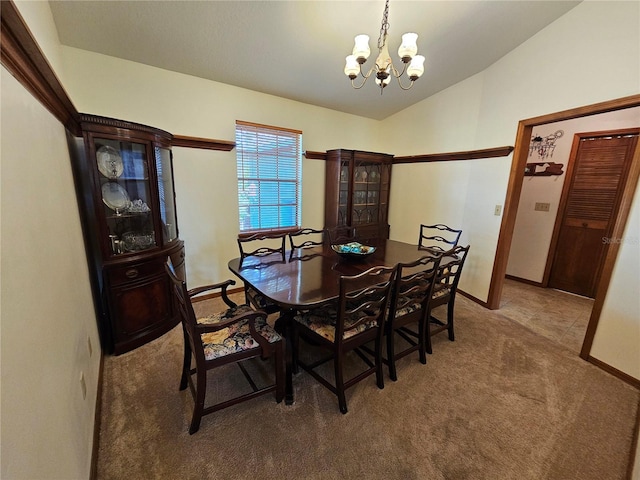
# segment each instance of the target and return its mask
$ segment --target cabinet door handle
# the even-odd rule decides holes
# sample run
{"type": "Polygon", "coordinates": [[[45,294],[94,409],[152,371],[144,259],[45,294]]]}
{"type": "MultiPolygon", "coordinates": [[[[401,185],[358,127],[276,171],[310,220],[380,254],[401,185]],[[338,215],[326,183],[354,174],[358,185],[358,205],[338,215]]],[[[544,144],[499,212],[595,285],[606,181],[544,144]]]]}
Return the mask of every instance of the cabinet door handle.
{"type": "Polygon", "coordinates": [[[136,269],[130,269],[125,272],[125,274],[126,276],[131,279],[135,278],[139,275],[139,271],[136,269]]]}
{"type": "Polygon", "coordinates": [[[586,228],[588,227],[588,223],[587,222],[583,222],[582,225],[582,227],[586,228]]]}

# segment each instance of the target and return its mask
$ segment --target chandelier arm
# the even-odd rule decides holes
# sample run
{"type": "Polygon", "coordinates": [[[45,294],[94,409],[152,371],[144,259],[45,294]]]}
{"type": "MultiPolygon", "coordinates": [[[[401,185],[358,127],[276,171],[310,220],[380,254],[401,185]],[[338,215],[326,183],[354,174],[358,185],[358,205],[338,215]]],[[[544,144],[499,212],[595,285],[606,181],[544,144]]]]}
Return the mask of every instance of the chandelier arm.
{"type": "Polygon", "coordinates": [[[363,79],[361,84],[357,87],[354,81],[356,79],[354,78],[351,79],[351,84],[354,89],[359,89],[363,87],[372,73],[373,69],[371,69],[367,74],[367,75],[362,74],[362,71],[360,71],[360,74],[363,79]]]}
{"type": "Polygon", "coordinates": [[[403,67],[401,72],[399,73],[395,66],[396,65],[391,64],[391,68],[394,76],[399,79],[405,72],[407,67],[407,63],[403,63],[403,67]]]}
{"type": "Polygon", "coordinates": [[[415,80],[410,80],[410,84],[406,87],[402,85],[402,83],[400,79],[400,77],[396,77],[397,80],[399,85],[402,90],[408,90],[412,87],[415,82],[415,80]]]}

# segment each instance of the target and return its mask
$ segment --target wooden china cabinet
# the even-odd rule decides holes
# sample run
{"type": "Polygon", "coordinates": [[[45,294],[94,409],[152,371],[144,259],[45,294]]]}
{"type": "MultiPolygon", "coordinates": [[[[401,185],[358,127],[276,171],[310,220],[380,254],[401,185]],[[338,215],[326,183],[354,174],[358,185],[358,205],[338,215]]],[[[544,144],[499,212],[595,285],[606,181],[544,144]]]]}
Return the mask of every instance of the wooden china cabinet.
{"type": "Polygon", "coordinates": [[[327,150],[325,190],[325,229],[355,228],[356,239],[363,242],[389,238],[388,210],[389,202],[389,193],[393,155],[380,153],[341,149],[327,150]]]}
{"type": "Polygon", "coordinates": [[[184,246],[178,236],[171,149],[172,135],[164,131],[139,124],[108,118],[81,114],[82,140],[78,139],[73,153],[77,188],[82,211],[83,223],[96,304],[102,346],[106,352],[120,354],[131,350],[161,335],[177,325],[179,318],[173,300],[170,281],[163,267],[169,255],[178,273],[184,277],[184,246]]]}

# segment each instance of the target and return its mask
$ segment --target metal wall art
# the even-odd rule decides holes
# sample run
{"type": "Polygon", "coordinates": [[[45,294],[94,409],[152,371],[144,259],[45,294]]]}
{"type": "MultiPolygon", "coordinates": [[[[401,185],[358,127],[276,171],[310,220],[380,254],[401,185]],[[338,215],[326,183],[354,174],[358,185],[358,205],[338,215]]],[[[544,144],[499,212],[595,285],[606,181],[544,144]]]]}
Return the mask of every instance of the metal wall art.
{"type": "Polygon", "coordinates": [[[530,158],[534,153],[537,153],[539,159],[542,160],[552,156],[555,148],[557,139],[561,138],[564,134],[563,130],[559,130],[554,133],[543,137],[538,135],[532,137],[529,149],[529,154],[530,158]]]}

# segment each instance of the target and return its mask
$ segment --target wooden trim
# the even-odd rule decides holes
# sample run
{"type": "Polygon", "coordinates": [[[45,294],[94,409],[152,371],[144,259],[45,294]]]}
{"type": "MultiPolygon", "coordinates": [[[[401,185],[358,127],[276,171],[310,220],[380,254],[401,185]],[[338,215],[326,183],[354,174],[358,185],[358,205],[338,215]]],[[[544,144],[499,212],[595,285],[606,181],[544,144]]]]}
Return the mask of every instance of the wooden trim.
{"type": "Polygon", "coordinates": [[[289,233],[298,232],[303,227],[285,227],[281,228],[266,229],[258,230],[245,231],[237,233],[239,239],[250,237],[254,235],[272,235],[277,236],[282,235],[286,235],[289,233]]]}
{"type": "Polygon", "coordinates": [[[280,127],[274,126],[255,123],[236,120],[236,125],[240,125],[253,127],[267,129],[290,132],[296,134],[301,134],[304,133],[300,130],[292,129],[284,127],[280,127]]]}
{"type": "Polygon", "coordinates": [[[327,160],[327,154],[326,152],[306,151],[304,153],[305,158],[309,159],[320,160],[327,160]]]}
{"type": "Polygon", "coordinates": [[[506,273],[505,278],[516,281],[526,284],[531,285],[536,287],[545,288],[545,284],[544,286],[543,283],[530,280],[519,277],[507,274],[506,273]]]}
{"type": "Polygon", "coordinates": [[[12,0],[2,0],[0,4],[1,38],[0,43],[1,63],[25,88],[71,132],[76,136],[81,135],[77,111],[37,43],[12,0]]]}
{"type": "Polygon", "coordinates": [[[473,159],[482,159],[507,156],[515,149],[511,146],[502,146],[493,148],[459,152],[429,154],[410,156],[394,157],[392,164],[432,162],[443,161],[468,160],[473,159]]]}
{"type": "Polygon", "coordinates": [[[486,308],[488,308],[488,307],[487,303],[459,289],[458,288],[457,293],[458,293],[476,303],[486,308]]]}
{"type": "Polygon", "coordinates": [[[584,359],[592,364],[597,366],[608,373],[620,379],[626,383],[640,390],[640,380],[633,377],[593,357],[589,355],[584,359]]]}
{"type": "Polygon", "coordinates": [[[228,141],[204,138],[179,135],[174,135],[173,137],[172,146],[180,147],[215,150],[222,151],[230,151],[237,145],[232,141],[228,141]]]}
{"type": "Polygon", "coordinates": [[[103,375],[104,369],[104,355],[102,349],[100,349],[100,361],[97,385],[96,404],[95,406],[94,421],[93,441],[90,468],[90,480],[94,480],[97,479],[97,474],[98,460],[100,441],[100,432],[102,424],[101,420],[102,408],[103,375]]]}

